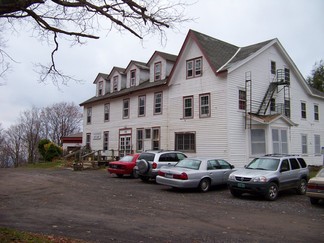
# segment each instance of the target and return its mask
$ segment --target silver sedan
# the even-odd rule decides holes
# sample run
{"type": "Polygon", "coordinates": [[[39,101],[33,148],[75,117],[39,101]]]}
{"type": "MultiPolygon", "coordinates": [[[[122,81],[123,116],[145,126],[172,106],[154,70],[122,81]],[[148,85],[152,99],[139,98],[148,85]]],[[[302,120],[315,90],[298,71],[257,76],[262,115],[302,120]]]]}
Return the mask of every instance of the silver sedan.
{"type": "Polygon", "coordinates": [[[198,157],[196,158],[188,158],[184,159],[179,162],[174,166],[165,166],[160,169],[156,178],[156,182],[160,184],[170,186],[176,188],[199,188],[203,192],[207,192],[210,188],[210,187],[215,185],[226,184],[229,174],[233,172],[234,166],[222,159],[210,158],[204,158],[198,157]]]}

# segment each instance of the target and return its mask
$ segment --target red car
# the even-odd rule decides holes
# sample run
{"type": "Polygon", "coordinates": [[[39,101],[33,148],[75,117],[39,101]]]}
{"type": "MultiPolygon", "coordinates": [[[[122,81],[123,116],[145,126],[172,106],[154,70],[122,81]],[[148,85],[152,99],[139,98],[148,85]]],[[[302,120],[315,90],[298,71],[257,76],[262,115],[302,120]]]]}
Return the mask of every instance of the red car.
{"type": "Polygon", "coordinates": [[[133,154],[127,155],[123,157],[118,161],[114,161],[109,163],[108,169],[107,169],[109,173],[114,174],[115,174],[119,177],[123,177],[123,175],[128,174],[135,178],[137,175],[133,170],[134,166],[136,165],[136,161],[140,154],[138,152],[137,154],[133,154]]]}

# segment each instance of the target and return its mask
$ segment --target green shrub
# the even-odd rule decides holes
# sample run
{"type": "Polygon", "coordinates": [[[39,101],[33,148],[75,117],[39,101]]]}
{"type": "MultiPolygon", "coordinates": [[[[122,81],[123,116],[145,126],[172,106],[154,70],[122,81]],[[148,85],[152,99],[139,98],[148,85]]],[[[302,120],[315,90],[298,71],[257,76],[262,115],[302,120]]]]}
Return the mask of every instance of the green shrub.
{"type": "Polygon", "coordinates": [[[61,156],[62,154],[62,149],[58,146],[47,139],[42,139],[39,143],[38,148],[41,155],[45,161],[51,161],[55,158],[57,158],[61,156]]]}

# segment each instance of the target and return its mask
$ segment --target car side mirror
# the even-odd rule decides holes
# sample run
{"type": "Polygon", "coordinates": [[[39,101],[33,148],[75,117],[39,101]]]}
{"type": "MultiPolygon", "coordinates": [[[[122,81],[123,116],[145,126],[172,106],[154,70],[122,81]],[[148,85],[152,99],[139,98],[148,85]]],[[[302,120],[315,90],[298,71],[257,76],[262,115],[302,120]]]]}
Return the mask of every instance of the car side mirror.
{"type": "Polygon", "coordinates": [[[233,165],[231,165],[231,169],[234,169],[236,167],[233,165]]]}

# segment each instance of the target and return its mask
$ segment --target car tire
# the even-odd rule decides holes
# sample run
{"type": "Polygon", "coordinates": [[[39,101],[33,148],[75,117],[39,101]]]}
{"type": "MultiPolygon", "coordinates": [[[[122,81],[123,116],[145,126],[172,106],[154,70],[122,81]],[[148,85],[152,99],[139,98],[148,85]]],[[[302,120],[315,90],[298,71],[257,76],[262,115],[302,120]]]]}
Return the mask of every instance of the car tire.
{"type": "Polygon", "coordinates": [[[149,169],[149,163],[145,160],[143,159],[139,161],[137,165],[139,173],[141,174],[145,174],[149,169]]]}
{"type": "Polygon", "coordinates": [[[265,197],[268,201],[272,201],[276,200],[279,192],[279,189],[277,184],[272,182],[273,183],[270,183],[267,189],[267,191],[265,197]]]}
{"type": "Polygon", "coordinates": [[[137,170],[133,170],[131,175],[129,175],[133,178],[138,178],[138,175],[136,171],[137,170]]]}
{"type": "Polygon", "coordinates": [[[122,178],[123,176],[123,174],[116,174],[118,178],[122,178]]]}
{"type": "Polygon", "coordinates": [[[231,194],[235,197],[241,197],[242,196],[242,192],[235,189],[230,189],[231,194]]]}
{"type": "Polygon", "coordinates": [[[318,204],[319,200],[318,198],[314,198],[310,197],[310,203],[314,205],[318,204]]]}
{"type": "Polygon", "coordinates": [[[139,175],[139,178],[144,182],[150,181],[148,180],[151,179],[147,176],[143,176],[139,175]]]}
{"type": "Polygon", "coordinates": [[[302,195],[304,195],[306,193],[307,185],[307,181],[305,179],[301,179],[298,185],[297,192],[297,194],[302,195]]]}
{"type": "Polygon", "coordinates": [[[201,180],[199,184],[199,190],[202,192],[206,192],[210,189],[210,185],[211,183],[209,179],[207,178],[205,178],[201,180]]]}

